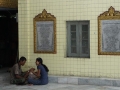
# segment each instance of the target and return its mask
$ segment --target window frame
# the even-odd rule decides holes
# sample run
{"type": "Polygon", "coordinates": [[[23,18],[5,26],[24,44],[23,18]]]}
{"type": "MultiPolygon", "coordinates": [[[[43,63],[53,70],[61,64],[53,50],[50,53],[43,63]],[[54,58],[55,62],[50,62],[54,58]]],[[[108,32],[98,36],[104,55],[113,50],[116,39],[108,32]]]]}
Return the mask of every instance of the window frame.
{"type": "Polygon", "coordinates": [[[66,21],[67,29],[67,56],[66,54],[67,57],[80,58],[90,58],[90,21],[89,20],[86,20],[82,21],[66,21]],[[82,51],[82,25],[88,25],[88,54],[83,54],[82,51]],[[77,33],[76,34],[77,38],[76,36],[76,41],[78,41],[76,45],[77,45],[77,53],[71,53],[71,44],[70,46],[71,42],[71,38],[70,34],[71,36],[71,31],[70,26],[72,25],[76,25],[76,31],[77,33]]]}

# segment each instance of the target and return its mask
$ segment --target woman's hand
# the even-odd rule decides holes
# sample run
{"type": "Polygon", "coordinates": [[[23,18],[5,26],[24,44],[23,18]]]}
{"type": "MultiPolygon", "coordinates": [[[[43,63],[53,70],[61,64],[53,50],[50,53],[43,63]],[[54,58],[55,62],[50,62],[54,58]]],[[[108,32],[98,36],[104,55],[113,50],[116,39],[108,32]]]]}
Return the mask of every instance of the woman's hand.
{"type": "Polygon", "coordinates": [[[34,73],[34,70],[30,71],[33,73],[34,73]]]}
{"type": "Polygon", "coordinates": [[[34,68],[32,68],[28,71],[32,72],[36,69],[34,68]]]}

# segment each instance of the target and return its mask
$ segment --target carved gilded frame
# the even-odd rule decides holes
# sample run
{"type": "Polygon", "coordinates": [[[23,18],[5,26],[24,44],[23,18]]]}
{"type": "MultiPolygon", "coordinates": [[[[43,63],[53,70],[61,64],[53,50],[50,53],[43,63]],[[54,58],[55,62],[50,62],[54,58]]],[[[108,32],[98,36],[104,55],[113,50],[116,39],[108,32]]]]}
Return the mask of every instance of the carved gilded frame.
{"type": "Polygon", "coordinates": [[[115,10],[112,6],[107,10],[109,11],[106,11],[98,16],[98,54],[101,55],[120,55],[120,52],[108,52],[102,51],[102,39],[103,41],[102,34],[102,24],[101,24],[103,20],[120,20],[120,12],[119,11],[115,11],[115,10]]]}
{"type": "Polygon", "coordinates": [[[14,8],[12,9],[17,8],[18,8],[18,0],[0,0],[0,8],[14,8]]]}
{"type": "Polygon", "coordinates": [[[33,19],[34,27],[34,53],[43,53],[43,54],[47,53],[51,54],[49,53],[53,54],[56,54],[56,18],[53,14],[52,16],[51,13],[47,13],[47,11],[45,9],[41,12],[43,13],[41,13],[34,17],[36,18],[33,19]],[[37,42],[38,44],[37,39],[38,38],[37,35],[36,29],[37,30],[36,24],[37,22],[41,22],[43,21],[47,22],[48,21],[53,21],[53,33],[54,37],[53,35],[54,39],[53,37],[54,40],[53,41],[54,49],[51,51],[47,50],[49,51],[44,50],[46,51],[42,50],[37,50],[37,42]]]}

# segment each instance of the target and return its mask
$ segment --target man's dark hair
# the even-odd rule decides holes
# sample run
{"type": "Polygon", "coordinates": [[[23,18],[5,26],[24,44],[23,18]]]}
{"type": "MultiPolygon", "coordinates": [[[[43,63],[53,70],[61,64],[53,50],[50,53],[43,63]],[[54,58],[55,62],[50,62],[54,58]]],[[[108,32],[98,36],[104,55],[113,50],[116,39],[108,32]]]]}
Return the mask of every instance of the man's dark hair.
{"type": "Polygon", "coordinates": [[[26,58],[22,56],[19,61],[19,62],[22,61],[26,61],[26,58]]]}

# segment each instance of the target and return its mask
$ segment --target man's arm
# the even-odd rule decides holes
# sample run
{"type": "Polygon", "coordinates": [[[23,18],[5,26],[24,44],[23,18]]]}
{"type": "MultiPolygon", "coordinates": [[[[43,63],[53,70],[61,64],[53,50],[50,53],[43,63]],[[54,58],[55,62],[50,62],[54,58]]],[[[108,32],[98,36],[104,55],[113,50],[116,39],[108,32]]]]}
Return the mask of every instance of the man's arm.
{"type": "Polygon", "coordinates": [[[24,78],[23,77],[17,74],[14,76],[18,79],[24,78]]]}
{"type": "Polygon", "coordinates": [[[19,79],[23,78],[27,78],[29,74],[29,72],[26,72],[24,76],[18,75],[20,74],[15,74],[15,77],[19,79]]]}
{"type": "Polygon", "coordinates": [[[17,63],[14,67],[14,72],[15,78],[19,79],[23,78],[20,74],[20,69],[17,63]]]}
{"type": "Polygon", "coordinates": [[[29,74],[29,72],[27,72],[23,75],[22,76],[20,72],[22,71],[20,67],[16,64],[14,68],[14,73],[16,78],[19,79],[23,78],[27,78],[27,77],[29,74]]]}
{"type": "Polygon", "coordinates": [[[29,71],[27,71],[24,76],[24,78],[27,78],[29,74],[29,71]]]}

